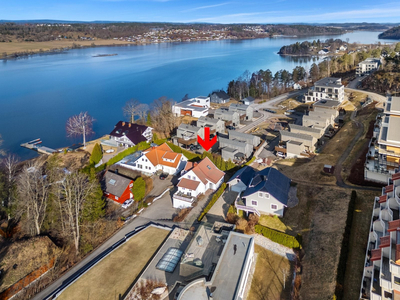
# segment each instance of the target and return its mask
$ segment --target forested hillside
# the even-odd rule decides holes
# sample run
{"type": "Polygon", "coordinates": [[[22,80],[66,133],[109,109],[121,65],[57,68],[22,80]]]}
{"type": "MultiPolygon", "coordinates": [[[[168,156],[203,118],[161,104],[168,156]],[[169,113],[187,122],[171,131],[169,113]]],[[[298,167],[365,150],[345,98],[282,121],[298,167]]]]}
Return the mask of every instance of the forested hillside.
{"type": "Polygon", "coordinates": [[[400,26],[396,27],[394,27],[378,35],[379,39],[400,39],[400,26]]]}

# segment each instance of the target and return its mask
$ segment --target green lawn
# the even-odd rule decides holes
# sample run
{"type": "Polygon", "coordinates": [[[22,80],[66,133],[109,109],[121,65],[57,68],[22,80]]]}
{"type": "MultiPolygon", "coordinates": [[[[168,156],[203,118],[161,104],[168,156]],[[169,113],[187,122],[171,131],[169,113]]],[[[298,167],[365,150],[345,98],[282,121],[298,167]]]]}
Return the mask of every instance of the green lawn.
{"type": "Polygon", "coordinates": [[[88,300],[110,300],[119,299],[119,295],[123,295],[127,290],[165,239],[170,232],[169,231],[153,227],[149,227],[136,235],[124,244],[110,254],[81,277],[64,291],[57,299],[62,300],[77,299],[88,300]]]}
{"type": "Polygon", "coordinates": [[[289,230],[290,232],[291,228],[286,226],[279,217],[275,216],[265,215],[261,215],[259,219],[259,224],[269,228],[274,229],[278,231],[285,232],[285,233],[289,230]]]}

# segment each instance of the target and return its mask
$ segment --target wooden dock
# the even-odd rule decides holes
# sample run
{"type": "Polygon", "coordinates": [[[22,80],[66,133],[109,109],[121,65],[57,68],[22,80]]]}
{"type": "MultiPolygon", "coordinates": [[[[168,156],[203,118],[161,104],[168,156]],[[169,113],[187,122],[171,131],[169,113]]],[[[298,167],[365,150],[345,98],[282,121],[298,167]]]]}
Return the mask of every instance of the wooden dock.
{"type": "Polygon", "coordinates": [[[20,146],[28,149],[36,151],[39,153],[49,155],[59,151],[56,150],[42,145],[41,146],[42,142],[40,138],[33,140],[26,143],[22,143],[20,146]]]}

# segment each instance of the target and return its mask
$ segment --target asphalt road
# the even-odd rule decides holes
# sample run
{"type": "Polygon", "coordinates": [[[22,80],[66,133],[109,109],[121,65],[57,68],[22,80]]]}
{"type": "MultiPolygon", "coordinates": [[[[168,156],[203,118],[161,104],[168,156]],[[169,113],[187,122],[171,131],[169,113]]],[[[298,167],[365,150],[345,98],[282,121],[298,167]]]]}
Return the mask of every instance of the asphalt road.
{"type": "Polygon", "coordinates": [[[289,98],[298,96],[299,95],[304,94],[307,90],[308,89],[304,89],[302,90],[296,91],[280,95],[268,101],[261,104],[254,104],[250,105],[255,109],[253,110],[258,110],[262,115],[261,117],[249,124],[239,129],[237,129],[237,131],[242,132],[247,132],[257,126],[271,117],[285,117],[285,115],[279,115],[264,111],[264,109],[269,109],[273,110],[276,109],[275,104],[276,104],[285,100],[289,98]]]}

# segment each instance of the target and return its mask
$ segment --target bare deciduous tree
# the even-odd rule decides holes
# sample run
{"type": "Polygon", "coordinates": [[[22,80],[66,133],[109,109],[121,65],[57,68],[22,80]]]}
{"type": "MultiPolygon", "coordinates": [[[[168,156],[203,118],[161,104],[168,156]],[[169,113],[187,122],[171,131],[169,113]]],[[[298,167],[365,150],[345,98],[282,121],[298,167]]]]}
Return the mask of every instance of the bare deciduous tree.
{"type": "Polygon", "coordinates": [[[61,184],[60,202],[62,203],[63,215],[65,218],[65,223],[71,234],[75,245],[75,249],[77,254],[79,253],[79,249],[81,233],[81,226],[83,219],[82,215],[85,205],[89,198],[93,196],[96,188],[96,183],[92,180],[90,180],[86,174],[78,172],[74,172],[65,177],[61,184]]]}
{"type": "Polygon", "coordinates": [[[78,115],[75,115],[71,117],[67,120],[66,126],[67,136],[78,136],[82,135],[83,137],[83,143],[85,148],[86,144],[86,135],[92,134],[93,132],[92,128],[94,119],[86,112],[82,112],[78,115]]]}
{"type": "Polygon", "coordinates": [[[8,220],[10,220],[12,216],[12,211],[15,204],[16,194],[16,176],[18,160],[16,156],[12,154],[9,154],[3,159],[2,164],[5,176],[5,186],[6,192],[5,199],[5,203],[1,203],[6,209],[8,220]]]}
{"type": "Polygon", "coordinates": [[[179,125],[179,118],[174,115],[172,111],[172,104],[173,106],[172,100],[168,100],[165,96],[155,100],[152,105],[152,117],[153,127],[159,132],[164,133],[165,136],[169,136],[173,129],[179,125]]]}
{"type": "Polygon", "coordinates": [[[50,186],[46,178],[42,173],[43,165],[40,161],[36,161],[29,164],[24,167],[18,179],[18,184],[19,206],[25,214],[27,219],[29,230],[34,234],[39,235],[45,218],[47,205],[49,198],[49,192],[50,186]]]}
{"type": "Polygon", "coordinates": [[[132,100],[127,101],[124,107],[123,108],[123,112],[126,117],[128,117],[130,122],[133,123],[134,121],[134,117],[138,114],[140,106],[141,105],[139,101],[135,99],[130,99],[132,100]]]}
{"type": "Polygon", "coordinates": [[[149,110],[149,106],[146,104],[139,104],[137,107],[137,115],[138,115],[140,119],[145,120],[146,115],[149,110]]]}

